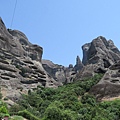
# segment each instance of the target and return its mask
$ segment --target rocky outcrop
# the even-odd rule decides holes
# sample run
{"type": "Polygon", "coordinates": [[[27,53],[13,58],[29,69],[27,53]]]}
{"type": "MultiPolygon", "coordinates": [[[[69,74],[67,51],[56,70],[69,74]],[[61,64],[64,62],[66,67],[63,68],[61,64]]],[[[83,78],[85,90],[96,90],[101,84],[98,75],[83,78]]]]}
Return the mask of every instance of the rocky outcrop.
{"type": "Polygon", "coordinates": [[[76,61],[76,65],[74,67],[75,72],[76,72],[80,71],[83,67],[84,66],[82,62],[81,61],[79,56],[77,56],[76,61]]]}
{"type": "Polygon", "coordinates": [[[21,32],[17,30],[12,30],[8,29],[8,32],[13,36],[14,40],[13,44],[15,45],[12,45],[13,47],[12,51],[11,49],[12,54],[16,55],[17,56],[23,57],[24,56],[29,57],[33,60],[36,60],[41,61],[43,50],[43,48],[37,45],[34,45],[30,43],[24,33],[21,32]],[[17,52],[15,52],[15,48],[17,48],[17,52]]]}
{"type": "Polygon", "coordinates": [[[86,44],[82,46],[83,54],[83,58],[82,62],[85,66],[87,64],[88,58],[88,52],[91,45],[91,43],[86,43],[86,44]]]}
{"type": "Polygon", "coordinates": [[[69,65],[69,67],[65,67],[61,65],[55,64],[52,62],[48,60],[42,60],[42,64],[44,68],[55,80],[59,82],[68,83],[73,82],[73,81],[75,77],[77,72],[81,70],[83,67],[83,65],[79,57],[80,56],[77,56],[76,61],[76,66],[75,64],[74,68],[72,64],[69,65]]]}
{"type": "Polygon", "coordinates": [[[82,61],[85,65],[88,64],[97,64],[95,63],[99,64],[105,68],[107,68],[111,65],[116,62],[120,59],[120,52],[115,46],[112,40],[108,40],[108,41],[103,37],[101,36],[97,38],[92,41],[91,43],[83,45],[82,47],[83,51],[83,61],[82,61]]]}
{"type": "Polygon", "coordinates": [[[98,84],[92,87],[92,90],[91,88],[90,93],[94,94],[97,98],[101,99],[105,98],[116,97],[120,96],[120,61],[116,63],[111,66],[110,66],[108,70],[98,84]]]}
{"type": "Polygon", "coordinates": [[[108,68],[115,63],[120,60],[120,52],[117,47],[116,48],[112,40],[106,40],[104,37],[100,36],[95,39],[90,43],[88,43],[82,46],[83,52],[83,58],[82,62],[85,66],[83,67],[82,72],[81,70],[77,76],[77,78],[81,78],[81,79],[85,77],[89,77],[93,75],[97,72],[98,73],[102,73],[100,72],[105,73],[107,71],[107,67],[108,68]]]}
{"type": "Polygon", "coordinates": [[[66,77],[70,76],[68,75],[69,71],[68,69],[61,65],[55,64],[51,61],[47,60],[42,60],[42,64],[44,68],[49,74],[51,76],[57,81],[59,82],[63,82],[63,84],[66,80],[66,77]]]}
{"type": "MultiPolygon", "coordinates": [[[[24,33],[21,32],[17,30],[11,30],[9,29],[7,30],[1,18],[0,19],[0,83],[1,89],[5,89],[5,96],[9,98],[11,98],[11,96],[13,96],[12,98],[13,100],[16,99],[16,96],[20,96],[21,93],[26,93],[29,89],[36,88],[38,85],[46,87],[54,87],[54,88],[60,85],[60,84],[53,79],[44,69],[41,63],[42,56],[43,50],[41,46],[31,44],[28,40],[24,33]]],[[[4,95],[4,90],[3,93],[4,95]]]]}
{"type": "Polygon", "coordinates": [[[92,88],[90,91],[90,93],[94,94],[98,99],[108,98],[112,97],[116,97],[120,95],[120,59],[120,52],[116,46],[114,44],[112,40],[106,40],[104,37],[100,36],[95,39],[90,43],[88,43],[82,46],[83,52],[83,58],[82,63],[83,61],[84,66],[80,72],[76,75],[76,79],[80,79],[80,80],[87,77],[91,77],[95,75],[93,74],[100,73],[104,73],[104,75],[102,79],[101,79],[99,83],[92,87],[92,88]]]}

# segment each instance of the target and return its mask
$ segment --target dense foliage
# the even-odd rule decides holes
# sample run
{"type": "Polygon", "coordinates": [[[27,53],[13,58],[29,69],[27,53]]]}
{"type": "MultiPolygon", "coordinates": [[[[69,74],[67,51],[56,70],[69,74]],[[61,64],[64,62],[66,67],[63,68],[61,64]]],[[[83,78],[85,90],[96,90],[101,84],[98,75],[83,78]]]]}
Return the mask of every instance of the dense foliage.
{"type": "Polygon", "coordinates": [[[28,95],[23,95],[23,99],[20,100],[17,104],[13,106],[9,109],[9,113],[12,115],[14,114],[25,117],[26,118],[30,120],[119,120],[120,118],[120,100],[116,100],[107,102],[97,102],[94,96],[90,95],[88,91],[89,91],[91,87],[99,81],[103,75],[99,74],[97,74],[92,78],[86,79],[83,81],[76,81],[76,82],[65,85],[56,89],[50,88],[44,88],[40,86],[38,86],[38,88],[33,91],[28,90],[28,95]]]}
{"type": "Polygon", "coordinates": [[[8,116],[9,118],[9,114],[8,109],[6,104],[0,100],[0,118],[1,120],[4,116],[8,116]]]}

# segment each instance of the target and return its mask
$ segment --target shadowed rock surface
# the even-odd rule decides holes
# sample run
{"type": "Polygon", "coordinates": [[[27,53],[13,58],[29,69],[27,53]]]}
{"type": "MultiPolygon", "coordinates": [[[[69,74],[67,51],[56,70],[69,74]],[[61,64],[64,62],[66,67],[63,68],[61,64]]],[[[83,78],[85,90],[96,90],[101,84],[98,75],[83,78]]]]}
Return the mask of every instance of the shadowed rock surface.
{"type": "Polygon", "coordinates": [[[96,97],[100,99],[105,98],[115,97],[120,96],[120,61],[116,63],[111,66],[110,66],[108,70],[98,84],[92,87],[92,90],[91,88],[90,93],[94,94],[96,97]]]}

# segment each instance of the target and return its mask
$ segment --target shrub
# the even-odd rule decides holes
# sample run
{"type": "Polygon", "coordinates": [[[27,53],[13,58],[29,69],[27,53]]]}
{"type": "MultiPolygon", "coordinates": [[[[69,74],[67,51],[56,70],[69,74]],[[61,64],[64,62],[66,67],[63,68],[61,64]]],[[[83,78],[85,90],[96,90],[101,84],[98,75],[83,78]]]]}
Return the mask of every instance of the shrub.
{"type": "Polygon", "coordinates": [[[7,108],[5,106],[1,106],[3,107],[0,107],[0,113],[4,113],[7,114],[8,112],[7,108]]]}
{"type": "Polygon", "coordinates": [[[62,110],[61,112],[60,108],[58,108],[54,105],[55,106],[50,106],[46,109],[45,114],[45,120],[62,120],[62,116],[63,118],[62,114],[62,110]]]}
{"type": "Polygon", "coordinates": [[[69,110],[65,110],[64,112],[63,110],[63,115],[62,120],[77,120],[75,119],[76,117],[75,112],[69,110]]]}
{"type": "Polygon", "coordinates": [[[81,97],[81,102],[84,104],[89,104],[93,106],[97,105],[96,104],[96,101],[94,96],[89,94],[86,94],[81,97]]]}
{"type": "Polygon", "coordinates": [[[41,120],[26,110],[22,110],[24,111],[19,111],[18,114],[19,115],[24,117],[30,120],[41,120]]]}
{"type": "Polygon", "coordinates": [[[15,114],[22,110],[23,110],[25,109],[21,106],[17,104],[15,104],[9,108],[9,111],[11,115],[15,114]]]}

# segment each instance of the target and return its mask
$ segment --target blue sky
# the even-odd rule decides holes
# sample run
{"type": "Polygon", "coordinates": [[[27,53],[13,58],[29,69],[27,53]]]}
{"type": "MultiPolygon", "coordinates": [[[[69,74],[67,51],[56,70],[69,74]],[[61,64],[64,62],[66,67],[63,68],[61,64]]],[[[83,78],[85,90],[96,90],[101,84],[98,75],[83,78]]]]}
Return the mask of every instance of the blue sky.
{"type": "Polygon", "coordinates": [[[72,63],[74,66],[76,57],[78,54],[82,60],[82,52],[81,47],[82,45],[91,41],[95,38],[102,35],[102,36],[106,37],[107,40],[112,39],[117,47],[120,48],[119,39],[120,41],[120,0],[64,0],[17,0],[17,6],[16,9],[13,23],[11,28],[11,22],[13,14],[15,2],[16,0],[5,0],[1,0],[0,7],[0,15],[5,23],[7,28],[16,29],[21,31],[25,33],[31,43],[37,44],[43,47],[44,51],[43,56],[44,59],[48,59],[52,61],[57,64],[61,64],[67,66],[72,63]]]}

